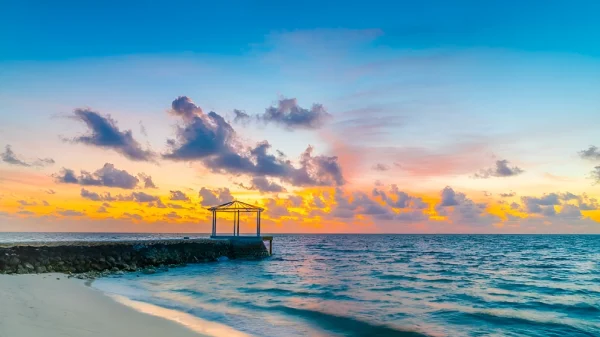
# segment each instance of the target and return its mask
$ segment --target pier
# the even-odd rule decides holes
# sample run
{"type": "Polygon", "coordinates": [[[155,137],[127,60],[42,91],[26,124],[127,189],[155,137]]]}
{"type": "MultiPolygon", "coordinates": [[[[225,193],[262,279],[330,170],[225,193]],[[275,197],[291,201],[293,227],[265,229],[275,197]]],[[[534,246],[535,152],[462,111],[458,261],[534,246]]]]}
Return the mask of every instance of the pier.
{"type": "Polygon", "coordinates": [[[270,255],[262,241],[258,240],[245,240],[224,238],[219,240],[207,239],[144,240],[132,241],[83,241],[0,244],[0,274],[19,274],[52,272],[75,273],[98,272],[136,271],[157,267],[171,267],[194,263],[204,263],[216,261],[225,257],[231,259],[259,259],[270,255]]]}

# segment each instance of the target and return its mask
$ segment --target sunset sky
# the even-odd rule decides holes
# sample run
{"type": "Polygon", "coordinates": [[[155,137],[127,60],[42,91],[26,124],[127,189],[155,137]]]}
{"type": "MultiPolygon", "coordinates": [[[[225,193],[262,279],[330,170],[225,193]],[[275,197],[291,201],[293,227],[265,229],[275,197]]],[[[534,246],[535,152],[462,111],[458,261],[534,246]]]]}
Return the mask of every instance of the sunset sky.
{"type": "MultiPolygon", "coordinates": [[[[235,199],[265,207],[263,233],[600,233],[600,148],[600,59],[600,2],[596,1],[304,1],[300,3],[227,0],[153,3],[20,1],[2,5],[0,16],[0,231],[151,232],[210,232],[209,207],[235,199]]],[[[230,232],[232,218],[219,218],[219,231],[230,232]]],[[[241,232],[254,231],[254,220],[246,219],[241,232]]]]}

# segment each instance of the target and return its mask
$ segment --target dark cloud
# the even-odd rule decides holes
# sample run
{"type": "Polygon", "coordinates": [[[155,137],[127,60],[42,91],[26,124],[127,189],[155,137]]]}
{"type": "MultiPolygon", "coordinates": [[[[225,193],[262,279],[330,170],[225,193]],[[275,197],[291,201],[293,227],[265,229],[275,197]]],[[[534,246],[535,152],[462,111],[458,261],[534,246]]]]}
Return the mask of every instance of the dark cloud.
{"type": "Polygon", "coordinates": [[[129,196],[126,198],[130,198],[134,201],[142,203],[151,202],[160,202],[160,198],[143,192],[134,192],[129,196]]]}
{"type": "Polygon", "coordinates": [[[80,192],[81,197],[91,200],[96,201],[113,201],[118,200],[119,196],[115,197],[111,196],[111,194],[109,193],[101,194],[87,190],[83,187],[80,192]]]}
{"type": "Polygon", "coordinates": [[[190,201],[190,199],[184,192],[177,190],[173,191],[172,189],[170,192],[170,198],[168,199],[175,201],[190,201]]]}
{"type": "Polygon", "coordinates": [[[441,195],[441,201],[440,206],[445,207],[451,206],[455,206],[459,204],[459,200],[462,199],[461,195],[457,195],[456,193],[451,187],[447,186],[442,190],[441,195]]]}
{"type": "Polygon", "coordinates": [[[381,163],[376,163],[372,168],[373,170],[378,171],[387,171],[391,168],[389,166],[381,163]]]}
{"type": "Polygon", "coordinates": [[[580,211],[581,210],[587,211],[594,210],[600,210],[600,204],[599,204],[597,199],[593,198],[588,198],[587,197],[580,199],[579,204],[580,211]]]}
{"type": "Polygon", "coordinates": [[[234,200],[234,199],[230,192],[229,188],[222,188],[215,190],[211,190],[203,187],[199,192],[199,196],[202,198],[201,205],[204,206],[214,206],[226,203],[234,200]]]}
{"type": "Polygon", "coordinates": [[[551,194],[546,194],[541,197],[535,197],[527,196],[521,197],[522,204],[524,205],[524,210],[529,213],[535,213],[547,215],[553,215],[554,209],[554,205],[561,205],[561,198],[559,194],[555,193],[549,193],[551,194]]]}
{"type": "Polygon", "coordinates": [[[155,155],[152,151],[143,149],[139,142],[134,139],[131,130],[120,131],[115,120],[108,116],[103,116],[96,112],[86,109],[76,109],[73,114],[73,118],[86,124],[89,130],[89,134],[73,138],[69,141],[102,148],[111,149],[134,161],[154,161],[155,155]]]}
{"type": "Polygon", "coordinates": [[[574,205],[568,204],[567,204],[563,206],[561,210],[556,216],[561,218],[574,219],[580,219],[582,216],[580,208],[574,205]]]}
{"type": "Polygon", "coordinates": [[[287,198],[290,202],[292,207],[300,207],[303,205],[304,201],[302,197],[300,196],[295,195],[291,195],[287,198]]]}
{"type": "Polygon", "coordinates": [[[248,124],[251,119],[250,115],[249,115],[244,111],[236,109],[233,110],[235,116],[234,117],[234,123],[236,123],[244,125],[248,124]]]}
{"type": "Polygon", "coordinates": [[[143,123],[140,119],[139,123],[140,129],[140,133],[145,136],[147,137],[148,136],[147,131],[144,125],[143,124],[143,123]]]}
{"type": "Polygon", "coordinates": [[[172,113],[183,118],[183,125],[177,127],[176,138],[167,140],[169,151],[162,156],[166,159],[179,161],[190,160],[201,160],[205,166],[214,172],[223,172],[233,174],[245,174],[253,176],[266,176],[280,179],[295,186],[316,186],[341,185],[345,182],[336,156],[313,155],[314,148],[310,146],[300,155],[300,167],[297,168],[279,152],[277,156],[269,153],[271,145],[265,141],[259,143],[253,148],[245,148],[239,144],[234,129],[219,115],[214,112],[206,114],[187,97],[180,97],[173,104],[172,113]]]}
{"type": "Polygon", "coordinates": [[[3,162],[13,165],[28,167],[43,167],[51,165],[55,163],[54,159],[48,158],[39,158],[32,162],[27,162],[21,159],[15,154],[10,145],[6,145],[4,152],[0,153],[0,157],[3,162]]]}
{"type": "Polygon", "coordinates": [[[186,96],[180,96],[174,100],[171,105],[172,107],[171,113],[174,115],[179,116],[186,120],[190,120],[198,115],[202,115],[203,113],[202,109],[193,103],[191,99],[186,96]]]}
{"type": "Polygon", "coordinates": [[[313,206],[317,208],[324,208],[326,205],[322,198],[318,195],[314,195],[312,200],[313,202],[313,206]]]}
{"type": "Polygon", "coordinates": [[[502,220],[497,216],[486,213],[487,204],[483,203],[477,203],[470,199],[463,193],[455,192],[451,187],[447,186],[441,192],[441,202],[435,206],[439,215],[445,216],[453,223],[460,225],[474,225],[478,226],[483,225],[489,225],[502,220]],[[450,205],[453,208],[449,209],[450,205]]]}
{"type": "Polygon", "coordinates": [[[165,215],[166,218],[171,219],[181,219],[181,215],[180,217],[176,212],[173,211],[165,215]]]}
{"type": "Polygon", "coordinates": [[[273,218],[277,218],[286,216],[290,216],[290,213],[288,209],[288,205],[283,205],[277,204],[277,201],[271,198],[267,199],[265,203],[265,207],[269,216],[273,218]]]}
{"type": "Polygon", "coordinates": [[[154,201],[150,201],[148,204],[148,207],[164,208],[168,208],[167,207],[160,199],[158,199],[154,201]]]}
{"type": "Polygon", "coordinates": [[[520,174],[524,172],[521,168],[517,167],[509,167],[509,162],[506,160],[496,160],[496,167],[494,168],[483,169],[474,175],[475,179],[476,178],[486,179],[492,177],[506,177],[515,176],[520,174]]]}
{"type": "Polygon", "coordinates": [[[148,175],[143,173],[139,173],[138,176],[141,180],[143,183],[143,187],[147,189],[156,189],[157,187],[154,183],[151,176],[148,175]]]}
{"type": "Polygon", "coordinates": [[[182,96],[175,100],[172,104],[173,108],[172,113],[183,118],[184,123],[183,126],[178,126],[176,132],[176,139],[170,139],[167,141],[170,151],[163,155],[164,158],[174,160],[189,160],[202,159],[210,156],[219,155],[225,156],[237,153],[234,149],[235,133],[234,129],[219,115],[214,112],[208,114],[204,114],[201,108],[197,107],[189,98],[182,96]]]}
{"type": "Polygon", "coordinates": [[[31,202],[24,200],[19,200],[17,201],[20,205],[25,206],[34,206],[38,204],[35,202],[31,202]]]}
{"type": "Polygon", "coordinates": [[[143,219],[141,215],[137,214],[134,214],[126,212],[122,214],[123,219],[124,218],[136,220],[141,220],[143,219]]]}
{"type": "Polygon", "coordinates": [[[57,193],[54,191],[55,190],[49,189],[45,191],[46,193],[52,195],[53,195],[57,193]]]}
{"type": "Polygon", "coordinates": [[[84,216],[85,214],[85,213],[77,211],[71,210],[65,210],[56,212],[64,216],[84,216]]]}
{"type": "Polygon", "coordinates": [[[96,212],[99,213],[108,213],[108,212],[104,206],[100,206],[97,210],[96,212]]]}
{"type": "Polygon", "coordinates": [[[596,160],[600,160],[600,151],[598,147],[594,146],[590,146],[587,150],[580,151],[579,154],[583,159],[596,160]]]}
{"type": "Polygon", "coordinates": [[[600,166],[596,166],[592,172],[591,172],[590,176],[593,180],[595,184],[600,184],[600,166]]]}
{"type": "Polygon", "coordinates": [[[310,109],[306,109],[299,106],[295,98],[287,99],[283,99],[279,100],[277,106],[271,106],[266,109],[264,114],[258,116],[258,119],[263,121],[266,123],[274,123],[282,126],[290,130],[298,129],[302,128],[307,129],[316,129],[321,127],[332,117],[321,104],[314,104],[310,109]]]}
{"type": "Polygon", "coordinates": [[[251,189],[255,189],[260,191],[263,192],[271,192],[275,193],[280,192],[285,192],[286,190],[284,187],[274,182],[270,181],[266,178],[263,176],[256,176],[258,177],[253,177],[251,182],[252,184],[251,189]]]}
{"type": "Polygon", "coordinates": [[[510,205],[511,209],[516,210],[520,210],[520,205],[518,203],[514,202],[513,201],[510,205]]]}
{"type": "MultiPolygon", "coordinates": [[[[31,211],[25,210],[20,210],[22,211],[18,211],[17,214],[28,215],[35,215],[35,213],[31,211]]],[[[2,213],[7,215],[9,214],[7,213],[2,213]]]]}
{"type": "Polygon", "coordinates": [[[515,192],[512,192],[508,193],[499,193],[500,197],[505,198],[513,197],[517,195],[516,194],[515,192]]]}
{"type": "Polygon", "coordinates": [[[391,207],[396,208],[405,208],[422,209],[427,208],[427,205],[421,198],[409,196],[406,192],[400,191],[397,185],[393,184],[390,189],[391,190],[387,193],[376,188],[373,188],[372,195],[376,197],[380,197],[384,201],[391,207]]]}
{"type": "Polygon", "coordinates": [[[102,168],[92,173],[83,170],[78,177],[73,170],[64,168],[57,174],[53,175],[56,181],[62,183],[66,183],[77,184],[85,186],[98,186],[113,187],[125,189],[135,189],[140,180],[136,177],[123,170],[116,169],[114,165],[107,162],[102,168]]]}
{"type": "MultiPolygon", "coordinates": [[[[337,189],[334,197],[335,203],[331,215],[338,218],[352,218],[358,215],[367,215],[379,220],[390,220],[406,222],[426,220],[428,218],[422,211],[423,208],[419,202],[412,203],[407,201],[405,206],[418,206],[418,209],[411,209],[398,213],[393,210],[393,206],[396,202],[384,192],[376,189],[373,190],[373,196],[382,198],[387,203],[383,205],[377,201],[369,197],[366,193],[358,191],[351,193],[351,198],[346,198],[341,189],[337,189]]],[[[398,191],[396,187],[390,194],[394,192],[400,194],[405,193],[398,191]]]]}
{"type": "Polygon", "coordinates": [[[50,206],[50,204],[45,200],[43,200],[42,203],[44,206],[50,206]]]}

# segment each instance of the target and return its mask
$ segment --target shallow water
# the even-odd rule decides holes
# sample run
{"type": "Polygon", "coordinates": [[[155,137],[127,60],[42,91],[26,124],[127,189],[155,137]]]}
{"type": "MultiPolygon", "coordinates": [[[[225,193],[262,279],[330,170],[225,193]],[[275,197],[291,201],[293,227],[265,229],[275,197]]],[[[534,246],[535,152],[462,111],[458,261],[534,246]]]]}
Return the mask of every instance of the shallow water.
{"type": "Polygon", "coordinates": [[[106,292],[190,314],[206,321],[215,322],[254,336],[581,336],[600,336],[600,236],[482,235],[281,235],[274,238],[274,256],[261,261],[231,261],[188,266],[153,275],[130,274],[121,277],[96,280],[94,286],[106,292]]]}

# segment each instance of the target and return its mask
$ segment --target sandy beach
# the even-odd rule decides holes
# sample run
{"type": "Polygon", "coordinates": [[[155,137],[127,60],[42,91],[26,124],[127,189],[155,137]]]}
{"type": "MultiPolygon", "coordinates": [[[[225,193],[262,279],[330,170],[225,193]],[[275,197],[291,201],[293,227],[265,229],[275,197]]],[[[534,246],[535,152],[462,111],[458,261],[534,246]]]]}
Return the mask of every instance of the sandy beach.
{"type": "Polygon", "coordinates": [[[182,317],[171,317],[170,320],[156,316],[150,309],[147,314],[137,311],[128,306],[121,304],[98,291],[85,285],[83,280],[69,279],[63,274],[39,274],[37,275],[0,275],[0,337],[66,337],[105,336],[124,337],[138,336],[153,337],[192,337],[205,336],[197,332],[198,324],[195,330],[185,327],[185,321],[176,323],[182,317]]]}

